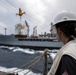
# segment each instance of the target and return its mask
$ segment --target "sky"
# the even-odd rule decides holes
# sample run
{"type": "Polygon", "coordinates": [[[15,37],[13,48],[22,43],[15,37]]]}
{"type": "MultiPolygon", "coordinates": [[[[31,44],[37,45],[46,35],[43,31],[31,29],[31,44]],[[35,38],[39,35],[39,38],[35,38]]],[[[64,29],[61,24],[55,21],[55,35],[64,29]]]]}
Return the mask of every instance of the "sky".
{"type": "Polygon", "coordinates": [[[60,12],[64,10],[69,11],[71,11],[75,13],[76,15],[76,9],[75,11],[76,7],[76,0],[0,0],[0,33],[5,34],[5,28],[7,28],[6,33],[7,35],[14,34],[15,34],[15,25],[19,23],[25,24],[25,19],[28,23],[30,28],[30,36],[33,32],[33,29],[36,25],[37,27],[37,33],[39,34],[43,33],[42,34],[45,32],[50,33],[51,23],[52,22],[53,22],[56,15],[60,12]],[[26,15],[23,15],[21,21],[19,17],[20,16],[16,16],[16,13],[18,13],[18,9],[21,8],[23,12],[26,12],[26,15]]]}

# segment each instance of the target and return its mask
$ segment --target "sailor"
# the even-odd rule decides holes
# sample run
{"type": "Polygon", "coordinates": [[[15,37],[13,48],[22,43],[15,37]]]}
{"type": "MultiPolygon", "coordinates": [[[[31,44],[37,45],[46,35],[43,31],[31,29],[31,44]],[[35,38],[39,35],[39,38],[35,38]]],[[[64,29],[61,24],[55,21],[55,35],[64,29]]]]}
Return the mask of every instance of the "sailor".
{"type": "Polygon", "coordinates": [[[53,26],[53,31],[57,36],[58,40],[62,42],[64,45],[57,53],[55,57],[51,68],[47,75],[76,75],[76,41],[74,36],[76,36],[75,32],[76,28],[75,29],[76,25],[76,16],[73,12],[69,11],[61,11],[55,18],[53,26]]]}

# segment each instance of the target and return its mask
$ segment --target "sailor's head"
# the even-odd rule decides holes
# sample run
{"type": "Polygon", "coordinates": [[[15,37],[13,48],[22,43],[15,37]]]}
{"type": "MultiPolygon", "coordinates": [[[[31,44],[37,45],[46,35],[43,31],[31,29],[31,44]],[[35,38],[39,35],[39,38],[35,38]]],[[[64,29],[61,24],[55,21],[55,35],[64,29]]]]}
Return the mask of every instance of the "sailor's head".
{"type": "Polygon", "coordinates": [[[76,16],[73,12],[69,11],[60,11],[62,12],[58,13],[54,20],[53,26],[54,30],[54,31],[57,35],[59,40],[62,41],[63,41],[63,40],[66,36],[67,39],[71,37],[72,36],[76,35],[75,33],[76,25],[76,16]],[[64,36],[65,36],[65,37],[64,38],[64,36]]]}

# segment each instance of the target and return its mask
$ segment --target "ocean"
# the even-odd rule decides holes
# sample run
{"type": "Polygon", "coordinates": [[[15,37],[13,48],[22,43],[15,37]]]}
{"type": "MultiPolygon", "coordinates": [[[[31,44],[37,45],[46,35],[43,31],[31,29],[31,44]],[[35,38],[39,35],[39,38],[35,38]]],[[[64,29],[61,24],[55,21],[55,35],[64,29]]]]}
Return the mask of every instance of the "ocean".
{"type": "MultiPolygon", "coordinates": [[[[7,72],[18,72],[19,75],[23,75],[27,73],[26,72],[30,71],[30,72],[26,74],[28,75],[42,75],[44,70],[44,58],[42,59],[41,60],[33,69],[28,68],[24,67],[21,68],[19,67],[27,63],[28,63],[35,58],[41,55],[44,51],[40,50],[26,49],[21,48],[17,47],[10,47],[4,46],[0,46],[0,71],[7,72]]],[[[51,63],[50,65],[48,65],[48,68],[51,68],[52,63],[53,60],[56,54],[57,50],[55,49],[53,50],[49,50],[50,57],[51,58],[47,60],[51,63]]],[[[29,66],[28,64],[27,66],[29,66]]]]}

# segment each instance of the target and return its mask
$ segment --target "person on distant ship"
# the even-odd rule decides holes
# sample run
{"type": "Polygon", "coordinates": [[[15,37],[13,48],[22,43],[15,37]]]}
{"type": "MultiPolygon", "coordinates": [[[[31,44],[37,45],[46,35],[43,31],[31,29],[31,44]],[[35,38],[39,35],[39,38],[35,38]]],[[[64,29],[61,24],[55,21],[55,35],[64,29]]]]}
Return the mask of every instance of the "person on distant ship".
{"type": "Polygon", "coordinates": [[[75,32],[76,28],[75,29],[76,25],[76,16],[73,12],[69,11],[63,11],[59,13],[56,17],[54,21],[53,27],[53,31],[57,36],[58,40],[60,40],[64,45],[57,53],[54,59],[53,64],[50,70],[47,75],[76,75],[76,41],[74,37],[75,36],[76,36],[75,32]]]}

